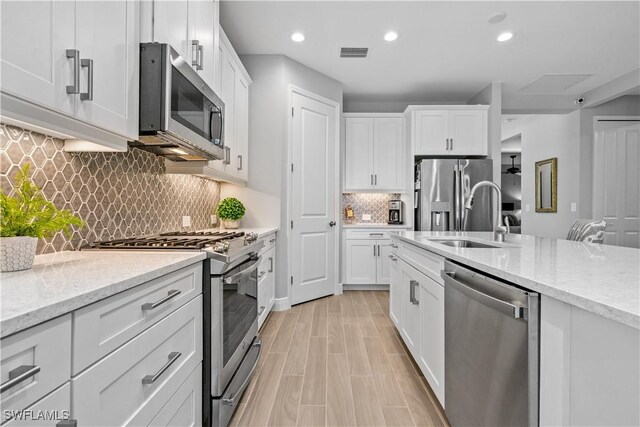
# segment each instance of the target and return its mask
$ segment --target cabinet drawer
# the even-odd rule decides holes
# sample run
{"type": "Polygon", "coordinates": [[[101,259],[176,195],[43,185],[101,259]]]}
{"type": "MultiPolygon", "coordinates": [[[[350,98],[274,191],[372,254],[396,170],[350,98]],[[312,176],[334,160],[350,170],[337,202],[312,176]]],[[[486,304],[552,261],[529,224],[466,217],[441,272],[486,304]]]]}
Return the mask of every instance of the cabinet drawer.
{"type": "Polygon", "coordinates": [[[398,240],[396,239],[392,239],[390,245],[391,249],[391,253],[396,256],[400,254],[401,252],[402,243],[398,240]]]}
{"type": "Polygon", "coordinates": [[[389,239],[389,234],[388,230],[370,229],[372,230],[346,230],[346,239],[351,240],[371,239],[376,240],[385,239],[389,239]]]}
{"type": "Polygon", "coordinates": [[[443,284],[443,281],[440,275],[441,271],[444,267],[444,257],[432,253],[420,248],[414,246],[410,244],[403,244],[400,249],[400,254],[403,259],[416,268],[429,276],[438,283],[443,284]]]}
{"type": "Polygon", "coordinates": [[[1,394],[2,420],[5,420],[5,410],[22,410],[28,407],[70,379],[71,361],[71,315],[67,314],[42,324],[5,338],[0,342],[1,352],[0,370],[1,376],[1,382],[4,386],[10,379],[10,373],[14,373],[13,378],[21,373],[25,374],[26,378],[1,394]],[[25,373],[30,370],[36,374],[30,376],[25,373]]]}
{"type": "MultiPolygon", "coordinates": [[[[70,382],[67,383],[27,409],[30,413],[28,414],[26,419],[14,419],[2,425],[4,427],[54,427],[59,422],[70,417],[71,404],[70,399],[71,399],[70,382]],[[37,419],[39,413],[46,414],[47,417],[54,419],[37,419]]],[[[3,409],[3,417],[4,415],[4,407],[3,409]]]]}
{"type": "Polygon", "coordinates": [[[191,374],[151,422],[148,426],[158,426],[162,427],[171,426],[198,426],[202,425],[202,364],[200,364],[191,374]]]}
{"type": "Polygon", "coordinates": [[[266,236],[265,236],[260,239],[264,244],[264,245],[260,252],[262,254],[266,253],[269,250],[275,246],[277,240],[276,237],[276,233],[272,233],[266,236]]]}
{"type": "Polygon", "coordinates": [[[197,263],[83,308],[73,313],[74,330],[73,335],[73,375],[79,373],[126,342],[162,319],[189,301],[202,292],[202,264],[197,263]]]}
{"type": "Polygon", "coordinates": [[[72,402],[74,410],[73,417],[78,420],[78,424],[95,426],[148,425],[190,374],[202,362],[202,296],[198,296],[78,376],[72,379],[72,402]]]}

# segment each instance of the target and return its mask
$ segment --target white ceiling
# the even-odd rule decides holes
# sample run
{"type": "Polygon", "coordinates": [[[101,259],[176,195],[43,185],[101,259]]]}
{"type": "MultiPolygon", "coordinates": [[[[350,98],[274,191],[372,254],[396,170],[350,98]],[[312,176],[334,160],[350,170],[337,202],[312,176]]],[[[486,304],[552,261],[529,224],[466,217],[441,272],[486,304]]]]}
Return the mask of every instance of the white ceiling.
{"type": "Polygon", "coordinates": [[[546,74],[591,74],[589,78],[553,95],[578,95],[640,67],[640,2],[578,1],[499,2],[415,1],[221,1],[221,24],[239,54],[284,54],[343,83],[345,98],[352,101],[399,101],[464,102],[492,81],[502,81],[504,96],[549,94],[518,90],[546,74]],[[339,59],[340,47],[370,47],[368,59],[339,59]],[[496,36],[507,29],[516,35],[508,43],[497,43],[496,36]],[[504,10],[507,19],[497,24],[488,23],[489,17],[504,10]],[[394,42],[385,42],[382,37],[389,29],[398,32],[399,38],[394,42]],[[301,43],[291,42],[290,34],[300,30],[307,38],[301,43]]]}

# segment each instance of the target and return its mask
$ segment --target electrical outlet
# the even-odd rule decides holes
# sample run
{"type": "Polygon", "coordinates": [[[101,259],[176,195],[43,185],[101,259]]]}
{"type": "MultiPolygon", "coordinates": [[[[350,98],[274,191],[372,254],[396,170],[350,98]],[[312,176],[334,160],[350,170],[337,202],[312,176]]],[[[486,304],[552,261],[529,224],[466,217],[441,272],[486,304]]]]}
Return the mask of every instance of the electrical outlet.
{"type": "Polygon", "coordinates": [[[191,225],[191,217],[189,216],[183,216],[182,219],[182,226],[185,227],[190,227],[191,225]]]}
{"type": "Polygon", "coordinates": [[[210,218],[210,224],[215,224],[217,223],[217,219],[216,215],[211,215],[210,218]]]}
{"type": "Polygon", "coordinates": [[[365,221],[370,221],[371,219],[371,215],[369,214],[363,214],[362,216],[362,220],[365,221]]]}
{"type": "Polygon", "coordinates": [[[576,202],[572,202],[571,205],[571,212],[576,212],[577,210],[577,204],[576,202]]]}
{"type": "Polygon", "coordinates": [[[526,204],[525,206],[525,210],[526,212],[530,212],[530,204],[526,204]]]}

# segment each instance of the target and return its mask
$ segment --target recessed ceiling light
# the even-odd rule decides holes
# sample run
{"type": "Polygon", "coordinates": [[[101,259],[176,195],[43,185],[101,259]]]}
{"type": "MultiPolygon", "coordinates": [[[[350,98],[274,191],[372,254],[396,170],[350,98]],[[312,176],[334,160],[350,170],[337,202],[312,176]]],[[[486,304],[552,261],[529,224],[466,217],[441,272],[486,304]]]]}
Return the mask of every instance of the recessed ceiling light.
{"type": "Polygon", "coordinates": [[[497,41],[502,42],[508,41],[509,40],[513,37],[513,33],[509,32],[504,32],[497,37],[497,41]]]}
{"type": "Polygon", "coordinates": [[[389,41],[394,41],[398,38],[398,34],[396,32],[390,31],[391,32],[387,32],[384,36],[384,40],[389,41]]]}
{"type": "Polygon", "coordinates": [[[291,39],[296,42],[301,42],[305,40],[305,35],[299,32],[296,32],[291,35],[291,39]]]}

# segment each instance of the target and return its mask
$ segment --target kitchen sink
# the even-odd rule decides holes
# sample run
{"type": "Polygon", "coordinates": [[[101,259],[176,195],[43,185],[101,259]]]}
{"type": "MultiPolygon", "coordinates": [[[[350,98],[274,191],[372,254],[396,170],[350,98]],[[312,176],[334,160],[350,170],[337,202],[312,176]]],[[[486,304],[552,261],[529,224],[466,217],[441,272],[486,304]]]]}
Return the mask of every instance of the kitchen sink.
{"type": "Polygon", "coordinates": [[[502,246],[487,244],[469,240],[437,239],[428,239],[432,242],[438,243],[444,245],[453,247],[466,248],[501,248],[502,246]]]}

